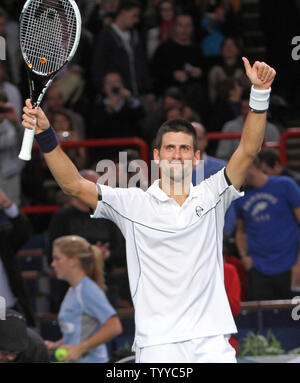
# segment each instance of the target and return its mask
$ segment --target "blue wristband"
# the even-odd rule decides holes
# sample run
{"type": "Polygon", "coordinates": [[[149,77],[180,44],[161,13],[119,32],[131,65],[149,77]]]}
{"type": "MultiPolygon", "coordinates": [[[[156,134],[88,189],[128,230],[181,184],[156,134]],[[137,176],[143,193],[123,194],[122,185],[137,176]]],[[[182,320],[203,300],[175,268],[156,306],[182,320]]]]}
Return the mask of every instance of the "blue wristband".
{"type": "Polygon", "coordinates": [[[55,131],[51,125],[48,129],[40,133],[35,135],[35,138],[39,146],[40,150],[44,153],[48,153],[52,151],[58,144],[58,140],[55,131]]]}

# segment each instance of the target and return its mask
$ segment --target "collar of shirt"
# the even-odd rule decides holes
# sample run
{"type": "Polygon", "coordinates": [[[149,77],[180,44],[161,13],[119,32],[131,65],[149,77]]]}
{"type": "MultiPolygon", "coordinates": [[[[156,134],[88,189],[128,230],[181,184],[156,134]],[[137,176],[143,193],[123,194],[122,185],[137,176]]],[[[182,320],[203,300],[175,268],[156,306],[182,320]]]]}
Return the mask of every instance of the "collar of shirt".
{"type": "MultiPolygon", "coordinates": [[[[158,179],[153,182],[153,183],[146,191],[159,200],[163,202],[169,200],[173,200],[173,198],[169,197],[160,187],[159,185],[160,179],[158,179]]],[[[187,200],[197,197],[198,195],[196,188],[196,186],[195,188],[191,182],[190,187],[190,192],[188,197],[187,200]]]]}

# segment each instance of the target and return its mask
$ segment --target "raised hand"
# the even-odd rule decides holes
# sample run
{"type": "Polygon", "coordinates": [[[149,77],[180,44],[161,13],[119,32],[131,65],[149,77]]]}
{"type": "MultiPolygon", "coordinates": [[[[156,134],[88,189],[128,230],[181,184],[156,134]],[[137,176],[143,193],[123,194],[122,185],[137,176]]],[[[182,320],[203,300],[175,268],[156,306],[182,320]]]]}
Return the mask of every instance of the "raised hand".
{"type": "Polygon", "coordinates": [[[33,129],[35,125],[35,119],[37,119],[37,124],[35,134],[41,133],[43,131],[49,128],[50,124],[49,121],[41,108],[34,109],[29,98],[26,101],[26,105],[23,109],[23,113],[24,112],[22,117],[23,119],[22,123],[23,127],[29,129],[33,129]]]}
{"type": "Polygon", "coordinates": [[[243,57],[244,66],[246,71],[247,76],[256,89],[266,89],[270,88],[270,87],[273,82],[276,75],[276,71],[274,69],[264,62],[261,62],[257,61],[253,64],[252,68],[247,58],[243,57]]]}

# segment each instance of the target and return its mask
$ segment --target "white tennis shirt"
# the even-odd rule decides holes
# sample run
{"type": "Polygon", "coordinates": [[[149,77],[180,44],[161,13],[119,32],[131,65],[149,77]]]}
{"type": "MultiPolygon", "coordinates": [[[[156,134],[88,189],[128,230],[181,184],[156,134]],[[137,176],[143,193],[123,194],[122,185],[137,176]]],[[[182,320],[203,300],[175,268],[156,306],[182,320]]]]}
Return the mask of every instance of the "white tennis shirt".
{"type": "Polygon", "coordinates": [[[244,194],[227,183],[224,173],[224,169],[194,187],[191,185],[190,194],[181,207],[174,199],[168,197],[159,187],[159,180],[155,181],[146,192],[137,188],[124,189],[98,185],[97,186],[103,196],[91,218],[107,218],[117,224],[126,239],[127,262],[131,294],[135,310],[135,339],[133,348],[168,343],[221,334],[231,334],[237,331],[228,301],[224,285],[222,248],[224,215],[231,202],[244,194]]]}

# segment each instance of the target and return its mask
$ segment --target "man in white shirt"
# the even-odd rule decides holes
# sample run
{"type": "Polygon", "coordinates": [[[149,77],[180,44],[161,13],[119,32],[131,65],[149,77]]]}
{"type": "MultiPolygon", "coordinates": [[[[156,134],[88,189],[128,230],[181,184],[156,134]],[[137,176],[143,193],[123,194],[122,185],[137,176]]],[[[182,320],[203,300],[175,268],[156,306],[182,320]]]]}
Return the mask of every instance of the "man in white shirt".
{"type": "Polygon", "coordinates": [[[132,298],[135,309],[135,323],[136,327],[134,346],[137,362],[235,362],[235,352],[228,342],[228,335],[237,332],[226,295],[223,278],[222,243],[222,233],[225,213],[230,203],[244,193],[239,192],[249,168],[263,141],[271,87],[276,71],[263,62],[255,62],[252,67],[247,59],[243,58],[247,75],[253,85],[250,97],[250,112],[245,122],[240,144],[225,168],[195,187],[191,186],[192,168],[200,158],[195,130],[189,122],[182,120],[168,121],[161,126],[157,134],[153,155],[161,171],[161,178],[155,181],[146,192],[136,188],[121,189],[92,183],[81,177],[76,168],[59,146],[53,130],[41,108],[34,110],[29,99],[25,101],[23,127],[33,129],[33,116],[37,117],[36,139],[51,171],[64,192],[77,197],[94,209],[93,218],[104,217],[112,220],[117,224],[126,238],[128,271],[132,298]]]}

